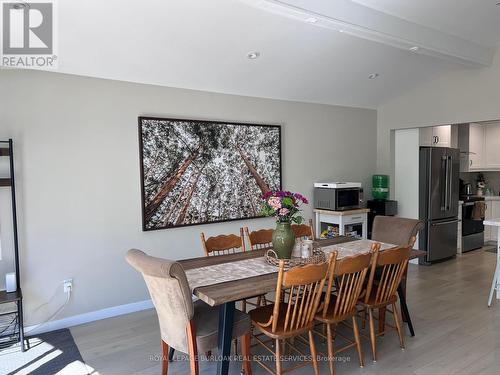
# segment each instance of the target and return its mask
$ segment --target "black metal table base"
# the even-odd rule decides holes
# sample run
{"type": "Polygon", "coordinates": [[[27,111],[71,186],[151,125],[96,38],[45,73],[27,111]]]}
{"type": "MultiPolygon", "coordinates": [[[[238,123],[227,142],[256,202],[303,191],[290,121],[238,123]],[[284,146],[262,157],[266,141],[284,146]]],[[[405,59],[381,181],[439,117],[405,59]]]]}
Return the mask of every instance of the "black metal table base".
{"type": "Polygon", "coordinates": [[[401,311],[403,318],[403,319],[408,325],[409,330],[412,337],[415,336],[413,325],[411,319],[407,305],[405,296],[402,288],[400,284],[397,290],[400,301],[401,311]]]}
{"type": "Polygon", "coordinates": [[[235,302],[231,301],[219,306],[219,321],[218,344],[220,360],[218,361],[217,372],[218,375],[227,375],[229,370],[230,355],[231,347],[233,326],[235,307],[235,302]]]}

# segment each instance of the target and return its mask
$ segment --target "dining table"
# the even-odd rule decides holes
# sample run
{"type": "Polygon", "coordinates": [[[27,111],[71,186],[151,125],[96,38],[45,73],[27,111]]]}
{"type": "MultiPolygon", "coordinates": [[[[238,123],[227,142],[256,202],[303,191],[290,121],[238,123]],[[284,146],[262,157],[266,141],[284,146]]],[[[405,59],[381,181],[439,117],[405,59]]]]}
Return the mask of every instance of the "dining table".
{"type": "MultiPolygon", "coordinates": [[[[209,305],[219,307],[218,354],[217,375],[228,375],[234,314],[236,307],[236,302],[262,295],[276,290],[278,268],[266,261],[266,253],[269,249],[255,250],[225,255],[187,259],[179,261],[186,273],[193,295],[209,305]]],[[[314,244],[315,248],[319,248],[327,254],[335,249],[338,253],[337,259],[369,252],[374,241],[345,236],[334,237],[336,238],[316,240],[314,244]]],[[[403,289],[400,285],[398,289],[401,304],[403,317],[408,324],[412,335],[414,335],[403,289]]],[[[411,259],[426,255],[424,251],[412,250],[411,259]]],[[[394,247],[394,244],[381,243],[381,251],[394,247]]]]}

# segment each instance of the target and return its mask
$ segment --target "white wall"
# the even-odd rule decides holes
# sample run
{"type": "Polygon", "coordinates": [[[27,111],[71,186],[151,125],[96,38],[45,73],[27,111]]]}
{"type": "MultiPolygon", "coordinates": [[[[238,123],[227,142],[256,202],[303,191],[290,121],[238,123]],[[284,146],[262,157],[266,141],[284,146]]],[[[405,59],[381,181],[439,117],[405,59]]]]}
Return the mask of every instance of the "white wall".
{"type": "Polygon", "coordinates": [[[394,198],[398,203],[398,215],[402,217],[419,219],[419,129],[405,129],[395,131],[394,150],[394,198]]]}
{"type": "Polygon", "coordinates": [[[500,55],[498,51],[491,67],[483,68],[459,68],[452,70],[433,80],[424,83],[390,101],[378,108],[377,155],[377,169],[378,173],[392,174],[393,170],[391,162],[391,142],[390,133],[391,129],[395,129],[480,121],[500,119],[500,55]]]}
{"type": "MultiPolygon", "coordinates": [[[[370,110],[251,98],[127,83],[42,72],[0,70],[0,138],[12,137],[15,141],[19,199],[22,284],[25,297],[27,325],[41,322],[63,302],[62,280],[69,277],[74,278],[74,298],[60,318],[147,299],[147,292],[141,277],[124,262],[124,253],[134,246],[157,256],[178,259],[203,255],[198,234],[204,230],[208,235],[235,232],[245,223],[251,228],[268,227],[273,225],[271,218],[164,230],[145,233],[141,231],[140,187],[137,116],[142,115],[278,124],[283,124],[283,187],[311,196],[313,181],[344,180],[362,181],[367,188],[376,166],[376,111],[370,110]],[[49,301],[47,306],[36,311],[37,306],[49,301]]],[[[305,215],[311,217],[311,208],[305,215]]]]}

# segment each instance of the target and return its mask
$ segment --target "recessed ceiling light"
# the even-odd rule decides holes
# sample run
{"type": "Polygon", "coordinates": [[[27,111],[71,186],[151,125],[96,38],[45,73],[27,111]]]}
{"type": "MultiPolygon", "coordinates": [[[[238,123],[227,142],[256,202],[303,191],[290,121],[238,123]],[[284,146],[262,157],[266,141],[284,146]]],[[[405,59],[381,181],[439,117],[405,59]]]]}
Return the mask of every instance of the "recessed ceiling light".
{"type": "Polygon", "coordinates": [[[318,22],[318,19],[314,17],[309,17],[305,19],[305,22],[310,23],[314,23],[318,22]]]}
{"type": "Polygon", "coordinates": [[[342,29],[337,30],[341,33],[343,33],[345,31],[342,29]]]}
{"type": "Polygon", "coordinates": [[[378,73],[372,73],[370,74],[369,74],[368,78],[370,79],[374,79],[380,76],[379,75],[378,73]]]}
{"type": "Polygon", "coordinates": [[[408,49],[413,52],[417,52],[419,49],[419,47],[418,46],[414,46],[408,49]]]}
{"type": "Polygon", "coordinates": [[[259,59],[260,53],[261,52],[254,51],[253,52],[249,52],[247,55],[247,58],[253,60],[257,59],[258,57],[259,59]]]}

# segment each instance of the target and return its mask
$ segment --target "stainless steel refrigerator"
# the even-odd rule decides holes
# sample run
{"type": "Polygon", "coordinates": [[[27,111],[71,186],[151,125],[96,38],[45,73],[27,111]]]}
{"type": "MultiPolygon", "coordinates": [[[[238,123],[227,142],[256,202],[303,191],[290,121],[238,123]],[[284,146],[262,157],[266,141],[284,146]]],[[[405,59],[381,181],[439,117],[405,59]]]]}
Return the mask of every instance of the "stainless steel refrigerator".
{"type": "Polygon", "coordinates": [[[428,264],[455,256],[457,249],[458,211],[460,153],[458,149],[437,147],[420,147],[419,192],[419,203],[420,219],[424,221],[425,225],[419,236],[419,249],[427,251],[427,256],[419,259],[421,264],[428,264]]]}

